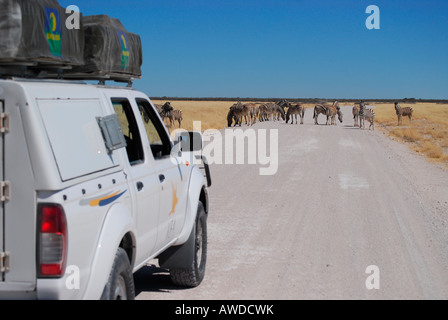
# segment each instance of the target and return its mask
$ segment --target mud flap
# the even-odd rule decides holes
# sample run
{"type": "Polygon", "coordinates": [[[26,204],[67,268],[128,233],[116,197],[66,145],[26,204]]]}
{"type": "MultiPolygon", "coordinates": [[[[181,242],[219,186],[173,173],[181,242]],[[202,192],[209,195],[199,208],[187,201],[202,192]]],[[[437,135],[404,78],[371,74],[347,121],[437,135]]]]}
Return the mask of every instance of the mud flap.
{"type": "Polygon", "coordinates": [[[190,268],[193,263],[195,252],[195,242],[196,228],[196,224],[194,224],[188,240],[185,244],[178,246],[171,247],[158,256],[159,266],[164,269],[183,269],[190,268]]]}

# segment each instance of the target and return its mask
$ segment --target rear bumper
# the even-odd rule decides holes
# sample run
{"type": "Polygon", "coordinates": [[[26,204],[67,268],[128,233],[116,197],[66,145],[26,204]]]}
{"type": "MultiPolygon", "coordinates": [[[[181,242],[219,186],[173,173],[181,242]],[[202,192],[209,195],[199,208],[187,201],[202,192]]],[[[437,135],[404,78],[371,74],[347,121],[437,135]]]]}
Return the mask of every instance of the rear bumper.
{"type": "Polygon", "coordinates": [[[4,284],[0,284],[0,300],[36,300],[37,298],[37,294],[35,290],[30,288],[29,286],[17,285],[12,286],[2,283],[4,284]]]}

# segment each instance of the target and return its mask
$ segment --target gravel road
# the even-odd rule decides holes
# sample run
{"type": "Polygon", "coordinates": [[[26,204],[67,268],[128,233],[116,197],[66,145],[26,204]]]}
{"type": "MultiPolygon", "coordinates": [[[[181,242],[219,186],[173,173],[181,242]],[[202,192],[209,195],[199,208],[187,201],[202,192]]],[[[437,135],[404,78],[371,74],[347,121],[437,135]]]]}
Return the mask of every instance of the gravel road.
{"type": "Polygon", "coordinates": [[[272,176],[260,176],[259,165],[211,165],[213,184],[210,190],[211,210],[208,221],[208,260],[205,280],[197,289],[180,289],[172,286],[166,273],[153,262],[135,275],[138,300],[177,299],[211,300],[295,299],[448,299],[448,171],[428,162],[422,157],[401,144],[386,137],[379,131],[360,130],[352,126],[351,108],[343,107],[344,123],[326,127],[323,115],[318,119],[322,125],[313,125],[312,110],[307,110],[304,125],[288,125],[283,122],[256,123],[251,129],[278,129],[278,173],[272,176]],[[366,280],[380,288],[367,289],[366,280]],[[366,270],[370,266],[375,266],[374,271],[366,270]]]}

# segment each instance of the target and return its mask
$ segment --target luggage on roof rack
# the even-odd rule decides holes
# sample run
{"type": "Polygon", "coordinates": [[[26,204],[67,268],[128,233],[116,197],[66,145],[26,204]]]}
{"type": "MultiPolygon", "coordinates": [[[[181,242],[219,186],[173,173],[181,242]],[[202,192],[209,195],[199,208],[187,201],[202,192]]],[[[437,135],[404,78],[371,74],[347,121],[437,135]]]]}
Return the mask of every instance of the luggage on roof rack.
{"type": "Polygon", "coordinates": [[[83,23],[85,39],[84,65],[75,67],[64,72],[64,77],[73,78],[82,78],[88,77],[98,79],[109,80],[107,79],[122,81],[133,79],[141,77],[142,53],[142,46],[140,36],[136,34],[128,32],[118,19],[111,18],[107,15],[83,16],[83,23]]]}
{"type": "Polygon", "coordinates": [[[65,22],[68,16],[65,9],[60,6],[57,0],[0,0],[0,66],[3,70],[7,67],[13,66],[12,71],[20,70],[20,66],[33,68],[40,67],[44,68],[60,67],[65,68],[71,66],[84,64],[84,29],[69,29],[65,27],[65,22]]]}
{"type": "Polygon", "coordinates": [[[65,23],[70,14],[67,14],[65,9],[60,6],[57,0],[0,0],[0,76],[12,76],[34,78],[48,78],[90,80],[110,80],[124,82],[130,82],[141,77],[142,53],[142,46],[140,37],[136,34],[128,32],[118,19],[111,18],[106,15],[87,16],[83,18],[80,13],[80,29],[70,29],[66,27],[65,23]]]}

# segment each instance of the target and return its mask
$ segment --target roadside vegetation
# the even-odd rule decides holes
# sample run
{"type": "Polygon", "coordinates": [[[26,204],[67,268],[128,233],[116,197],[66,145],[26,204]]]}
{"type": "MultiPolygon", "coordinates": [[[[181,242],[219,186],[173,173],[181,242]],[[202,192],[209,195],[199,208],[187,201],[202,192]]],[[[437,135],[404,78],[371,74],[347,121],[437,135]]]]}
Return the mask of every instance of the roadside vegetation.
{"type": "MultiPolygon", "coordinates": [[[[227,125],[227,114],[230,107],[237,102],[227,101],[170,101],[174,109],[182,110],[183,115],[182,128],[188,130],[193,130],[193,121],[201,121],[201,127],[202,131],[209,129],[224,129],[227,125]]],[[[167,102],[169,100],[153,100],[153,103],[160,104],[167,102]]],[[[174,129],[178,128],[174,125],[174,129]]]]}
{"type": "Polygon", "coordinates": [[[407,143],[414,151],[427,157],[432,161],[443,164],[448,167],[448,104],[424,103],[418,103],[414,104],[400,104],[403,106],[409,106],[413,108],[414,114],[411,124],[408,118],[403,118],[403,126],[398,126],[397,118],[393,104],[378,104],[375,110],[376,116],[375,120],[379,128],[389,136],[401,142],[407,143]]]}

